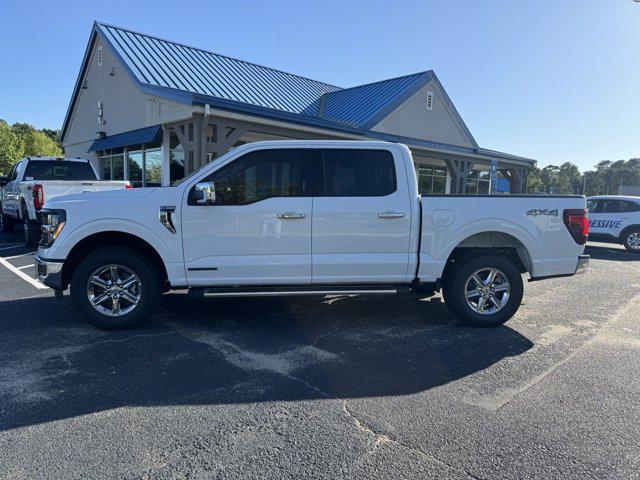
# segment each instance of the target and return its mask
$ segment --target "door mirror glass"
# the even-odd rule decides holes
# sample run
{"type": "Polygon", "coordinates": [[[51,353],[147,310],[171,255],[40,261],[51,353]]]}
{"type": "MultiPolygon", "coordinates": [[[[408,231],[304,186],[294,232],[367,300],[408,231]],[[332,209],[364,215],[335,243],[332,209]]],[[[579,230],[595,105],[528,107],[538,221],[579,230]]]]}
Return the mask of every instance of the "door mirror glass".
{"type": "Polygon", "coordinates": [[[215,204],[216,199],[215,186],[213,181],[208,182],[201,182],[196,184],[194,188],[194,198],[196,205],[211,205],[215,204]]]}
{"type": "Polygon", "coordinates": [[[9,178],[10,177],[2,175],[4,176],[0,176],[0,187],[4,187],[9,181],[9,178]]]}

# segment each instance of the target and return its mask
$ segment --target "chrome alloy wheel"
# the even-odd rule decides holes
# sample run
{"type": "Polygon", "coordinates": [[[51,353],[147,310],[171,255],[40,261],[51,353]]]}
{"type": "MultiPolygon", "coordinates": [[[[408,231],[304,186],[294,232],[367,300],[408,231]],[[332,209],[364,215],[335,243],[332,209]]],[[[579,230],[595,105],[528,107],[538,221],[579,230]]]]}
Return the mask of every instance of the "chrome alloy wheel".
{"type": "Polygon", "coordinates": [[[635,250],[640,250],[640,232],[636,232],[629,234],[626,241],[628,246],[632,249],[635,250]]]}
{"type": "Polygon", "coordinates": [[[90,303],[99,313],[109,316],[122,316],[127,314],[134,310],[140,301],[142,292],[142,284],[138,276],[128,268],[120,265],[106,265],[95,270],[91,275],[87,283],[87,296],[90,303]]]}
{"type": "Polygon", "coordinates": [[[468,278],[465,284],[465,296],[467,304],[473,311],[482,315],[489,315],[494,314],[502,309],[507,304],[510,294],[510,285],[506,275],[501,271],[495,268],[487,267],[476,271],[468,278]]]}

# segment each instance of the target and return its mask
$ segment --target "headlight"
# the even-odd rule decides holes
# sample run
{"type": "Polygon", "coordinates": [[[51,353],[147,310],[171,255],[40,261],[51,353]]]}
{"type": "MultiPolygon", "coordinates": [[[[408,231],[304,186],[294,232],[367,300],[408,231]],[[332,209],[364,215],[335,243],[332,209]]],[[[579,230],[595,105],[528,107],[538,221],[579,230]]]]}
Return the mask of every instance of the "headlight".
{"type": "Polygon", "coordinates": [[[41,235],[40,246],[46,248],[51,246],[59,235],[61,231],[64,227],[66,222],[66,212],[63,210],[40,210],[41,220],[41,235]]]}

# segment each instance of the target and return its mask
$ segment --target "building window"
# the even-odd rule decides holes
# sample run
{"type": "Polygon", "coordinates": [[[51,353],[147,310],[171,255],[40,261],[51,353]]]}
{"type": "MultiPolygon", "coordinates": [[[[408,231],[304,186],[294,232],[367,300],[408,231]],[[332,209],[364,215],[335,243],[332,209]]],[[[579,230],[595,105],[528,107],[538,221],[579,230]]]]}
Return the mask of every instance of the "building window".
{"type": "Polygon", "coordinates": [[[206,135],[206,141],[212,143],[216,143],[217,141],[217,125],[211,124],[207,124],[206,135]]]}
{"type": "Polygon", "coordinates": [[[475,195],[484,195],[490,193],[490,175],[489,171],[481,170],[472,170],[469,175],[466,182],[466,186],[465,193],[475,195]]]}
{"type": "Polygon", "coordinates": [[[102,152],[102,154],[99,158],[100,162],[100,171],[101,179],[106,180],[124,180],[124,161],[123,148],[119,148],[115,149],[110,149],[102,152]]]}
{"type": "Polygon", "coordinates": [[[431,165],[417,165],[416,168],[418,176],[418,189],[420,194],[446,194],[447,175],[447,171],[446,167],[431,165]]]}
{"type": "Polygon", "coordinates": [[[170,134],[170,181],[172,184],[185,176],[185,163],[184,150],[177,137],[173,131],[170,134]]]}
{"type": "Polygon", "coordinates": [[[427,92],[426,101],[428,111],[433,109],[433,102],[434,96],[433,92],[429,92],[431,91],[427,92]]]}
{"type": "Polygon", "coordinates": [[[129,180],[134,188],[143,187],[153,187],[160,186],[161,182],[161,173],[162,159],[161,150],[159,144],[147,144],[129,147],[128,156],[129,180]]]}
{"type": "Polygon", "coordinates": [[[161,185],[162,156],[159,142],[152,144],[131,146],[126,148],[121,148],[105,150],[99,155],[100,167],[100,177],[104,180],[128,180],[133,187],[153,187],[161,185]],[[128,174],[125,178],[125,158],[126,158],[128,170],[128,174]]]}
{"type": "Polygon", "coordinates": [[[144,154],[142,150],[132,150],[134,151],[129,151],[127,156],[128,160],[129,175],[128,179],[134,188],[138,188],[143,187],[143,156],[144,154]]]}
{"type": "Polygon", "coordinates": [[[161,185],[162,155],[160,148],[155,148],[153,149],[145,150],[144,165],[144,170],[145,174],[144,179],[144,183],[146,187],[157,187],[161,185]]]}
{"type": "Polygon", "coordinates": [[[103,55],[102,46],[98,46],[97,51],[97,58],[98,66],[102,66],[103,60],[103,55]]]}

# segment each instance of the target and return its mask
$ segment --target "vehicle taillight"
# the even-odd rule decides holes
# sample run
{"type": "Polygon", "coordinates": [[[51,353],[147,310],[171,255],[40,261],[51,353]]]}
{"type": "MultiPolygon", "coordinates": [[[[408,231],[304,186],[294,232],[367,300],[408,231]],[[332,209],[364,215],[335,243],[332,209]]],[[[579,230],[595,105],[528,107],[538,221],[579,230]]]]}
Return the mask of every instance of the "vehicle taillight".
{"type": "Polygon", "coordinates": [[[43,186],[40,184],[35,184],[32,188],[33,204],[35,209],[39,209],[43,207],[44,203],[44,195],[43,186]]]}
{"type": "Polygon", "coordinates": [[[133,189],[133,186],[130,184],[126,184],[125,188],[128,189],[133,189]]]}
{"type": "Polygon", "coordinates": [[[563,220],[569,232],[577,244],[584,245],[587,241],[589,229],[589,223],[587,215],[587,210],[581,209],[568,209],[563,211],[563,220]]]}

